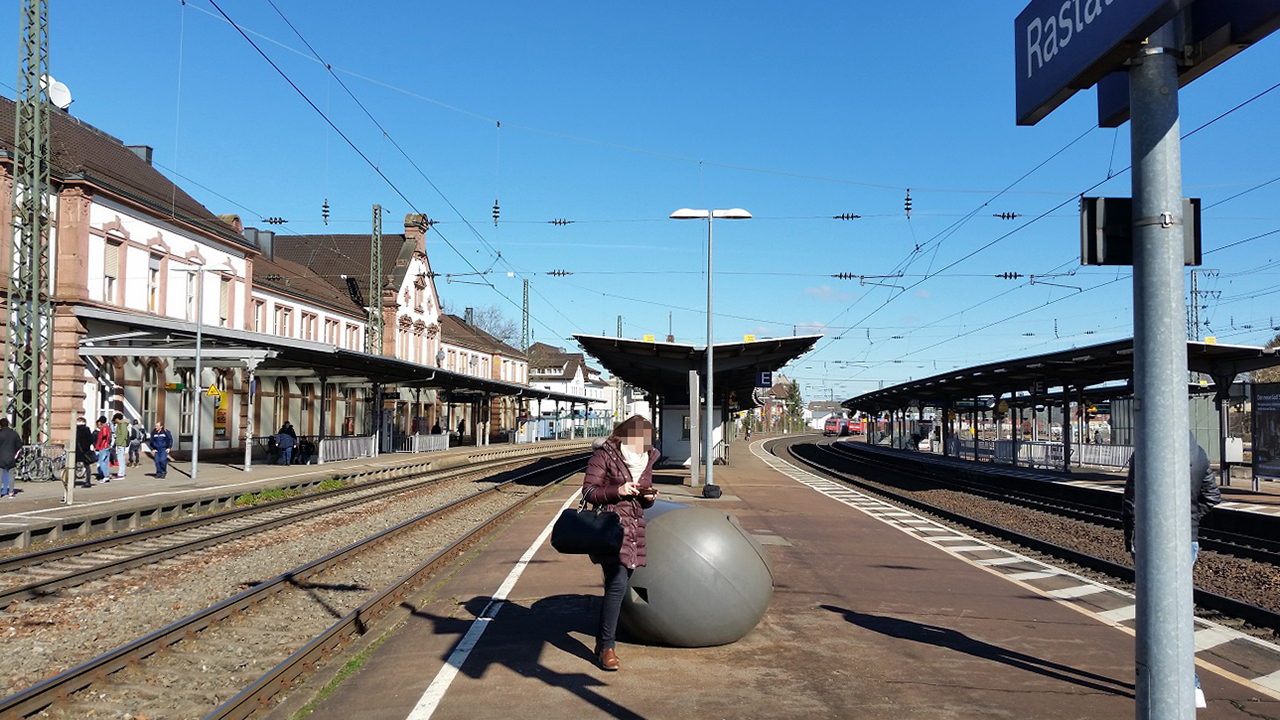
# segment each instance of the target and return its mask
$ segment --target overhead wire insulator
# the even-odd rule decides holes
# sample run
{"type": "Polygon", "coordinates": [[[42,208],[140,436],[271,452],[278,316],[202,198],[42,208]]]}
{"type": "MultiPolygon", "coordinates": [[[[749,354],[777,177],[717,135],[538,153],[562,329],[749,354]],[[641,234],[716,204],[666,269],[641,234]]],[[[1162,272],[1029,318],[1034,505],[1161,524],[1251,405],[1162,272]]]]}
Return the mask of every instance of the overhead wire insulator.
{"type": "Polygon", "coordinates": [[[322,204],[322,220],[327,227],[329,221],[330,213],[330,207],[326,197],[322,204]]]}
{"type": "Polygon", "coordinates": [[[1010,220],[1022,217],[1022,215],[1018,213],[1011,212],[993,213],[993,217],[1000,219],[1006,220],[1010,220]]]}
{"type": "Polygon", "coordinates": [[[832,216],[832,219],[841,220],[848,220],[859,219],[863,216],[857,214],[849,213],[844,213],[838,215],[832,216]]]}
{"type": "Polygon", "coordinates": [[[565,226],[574,222],[574,221],[562,218],[558,218],[547,222],[556,226],[565,226]]]}
{"type": "Polygon", "coordinates": [[[846,280],[857,279],[859,276],[853,273],[845,272],[830,275],[834,278],[846,280]]]}
{"type": "Polygon", "coordinates": [[[500,213],[500,207],[496,198],[492,211],[492,215],[495,228],[498,224],[500,213]]]}
{"type": "Polygon", "coordinates": [[[904,209],[907,219],[910,219],[911,215],[912,207],[912,201],[910,192],[909,187],[906,192],[906,195],[904,203],[904,209]]]}
{"type": "Polygon", "coordinates": [[[1011,279],[1017,279],[1023,277],[1022,273],[1014,272],[1005,272],[994,276],[997,278],[1010,280],[1011,279]]]}
{"type": "Polygon", "coordinates": [[[264,223],[272,225],[280,225],[284,224],[288,222],[288,220],[281,218],[277,216],[265,218],[263,220],[264,223]]]}
{"type": "Polygon", "coordinates": [[[562,277],[574,274],[572,271],[562,270],[555,270],[547,272],[546,274],[553,277],[562,277]]]}

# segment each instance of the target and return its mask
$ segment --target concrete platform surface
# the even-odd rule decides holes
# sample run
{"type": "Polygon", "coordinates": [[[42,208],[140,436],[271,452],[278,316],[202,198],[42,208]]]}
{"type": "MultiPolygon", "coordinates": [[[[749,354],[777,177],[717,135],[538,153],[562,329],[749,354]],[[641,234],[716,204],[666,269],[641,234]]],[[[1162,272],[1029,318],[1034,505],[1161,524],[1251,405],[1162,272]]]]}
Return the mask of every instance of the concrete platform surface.
{"type": "MultiPolygon", "coordinates": [[[[1121,718],[1133,716],[1133,633],[1124,625],[1125,601],[1104,591],[1079,590],[1079,580],[1032,569],[978,542],[818,478],[782,467],[753,444],[736,446],[731,466],[716,469],[726,497],[716,501],[690,500],[733,513],[768,547],[775,564],[775,596],[762,622],[740,642],[705,650],[652,647],[620,642],[621,672],[602,672],[591,660],[600,589],[599,570],[584,558],[558,555],[542,540],[551,521],[576,488],[571,482],[522,516],[440,584],[334,693],[319,703],[311,717],[321,720],[540,718],[1121,718]]],[[[1280,690],[1202,668],[1199,672],[1211,705],[1199,718],[1280,717],[1280,690]]],[[[690,492],[679,485],[663,484],[668,500],[690,492]]],[[[1240,676],[1259,676],[1262,670],[1242,670],[1240,676]]]]}

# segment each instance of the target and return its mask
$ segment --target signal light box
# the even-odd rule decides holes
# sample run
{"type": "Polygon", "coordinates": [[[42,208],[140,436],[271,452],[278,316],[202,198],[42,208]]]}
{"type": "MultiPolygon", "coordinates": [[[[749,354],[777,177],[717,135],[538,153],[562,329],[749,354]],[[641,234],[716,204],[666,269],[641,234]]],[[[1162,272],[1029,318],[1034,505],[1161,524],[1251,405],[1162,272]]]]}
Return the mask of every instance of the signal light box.
{"type": "MultiPolygon", "coordinates": [[[[1132,202],[1130,198],[1092,198],[1086,197],[1081,199],[1081,265],[1133,265],[1133,231],[1132,202]]],[[[1201,202],[1199,198],[1183,198],[1184,264],[1188,266],[1197,266],[1201,264],[1201,202]]]]}

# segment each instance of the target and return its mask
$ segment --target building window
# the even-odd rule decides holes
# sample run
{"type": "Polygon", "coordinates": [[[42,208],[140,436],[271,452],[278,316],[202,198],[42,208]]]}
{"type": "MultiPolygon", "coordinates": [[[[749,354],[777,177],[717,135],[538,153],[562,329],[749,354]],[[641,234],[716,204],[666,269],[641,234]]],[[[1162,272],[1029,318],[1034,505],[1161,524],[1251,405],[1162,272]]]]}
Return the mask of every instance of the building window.
{"type": "Polygon", "coordinates": [[[305,432],[309,434],[311,431],[311,414],[314,403],[315,395],[315,386],[308,384],[303,390],[300,397],[300,413],[299,418],[301,423],[305,423],[305,432]]]}
{"type": "Polygon", "coordinates": [[[117,291],[121,246],[121,242],[107,241],[105,245],[104,256],[103,283],[103,301],[109,303],[117,303],[117,291]]]}
{"type": "Polygon", "coordinates": [[[303,312],[301,316],[301,326],[303,340],[316,340],[316,332],[317,316],[313,313],[303,312]]]}
{"type": "Polygon", "coordinates": [[[265,302],[260,300],[254,300],[254,328],[256,332],[262,333],[266,333],[266,309],[265,302]]]}
{"type": "Polygon", "coordinates": [[[288,409],[289,391],[287,378],[277,378],[275,385],[274,412],[274,422],[276,426],[282,426],[284,421],[288,418],[288,409]]]}
{"type": "Polygon", "coordinates": [[[198,279],[196,271],[188,271],[184,273],[185,275],[185,319],[190,322],[195,322],[197,314],[198,304],[198,279]]]}
{"type": "Polygon", "coordinates": [[[359,331],[358,326],[351,324],[346,325],[347,343],[347,348],[350,349],[355,350],[359,348],[359,331]]]}
{"type": "Polygon", "coordinates": [[[324,338],[324,342],[336,345],[339,341],[338,333],[339,323],[337,320],[327,319],[325,323],[324,338]]]}
{"type": "Polygon", "coordinates": [[[181,387],[179,391],[180,397],[180,412],[179,435],[192,435],[194,426],[194,401],[193,393],[200,390],[195,384],[193,371],[189,369],[179,370],[179,379],[181,387]]]}
{"type": "Polygon", "coordinates": [[[152,363],[144,366],[140,410],[141,420],[144,430],[148,431],[153,428],[156,420],[157,399],[159,390],[159,373],[156,365],[152,363]]]}
{"type": "Polygon", "coordinates": [[[691,436],[691,432],[690,415],[684,415],[683,417],[682,440],[690,440],[691,436]]]}
{"type": "Polygon", "coordinates": [[[160,312],[160,295],[161,257],[152,254],[149,258],[147,277],[147,308],[149,312],[156,313],[160,312]]]}
{"type": "Polygon", "coordinates": [[[284,307],[277,307],[275,321],[274,334],[283,337],[292,337],[292,309],[284,307]]]}
{"type": "Polygon", "coordinates": [[[231,277],[221,277],[220,288],[220,297],[219,306],[220,310],[219,321],[219,327],[229,327],[233,304],[233,291],[231,277]]]}

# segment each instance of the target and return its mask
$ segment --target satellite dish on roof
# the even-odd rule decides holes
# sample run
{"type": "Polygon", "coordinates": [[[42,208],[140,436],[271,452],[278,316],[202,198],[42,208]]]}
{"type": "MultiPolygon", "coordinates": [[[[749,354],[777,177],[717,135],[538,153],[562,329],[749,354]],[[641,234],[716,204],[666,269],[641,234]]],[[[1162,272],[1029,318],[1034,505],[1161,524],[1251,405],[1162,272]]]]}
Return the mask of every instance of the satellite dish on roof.
{"type": "Polygon", "coordinates": [[[66,110],[73,101],[71,93],[69,89],[65,84],[58,81],[51,76],[46,75],[41,78],[41,84],[45,89],[52,104],[62,110],[66,110]]]}

